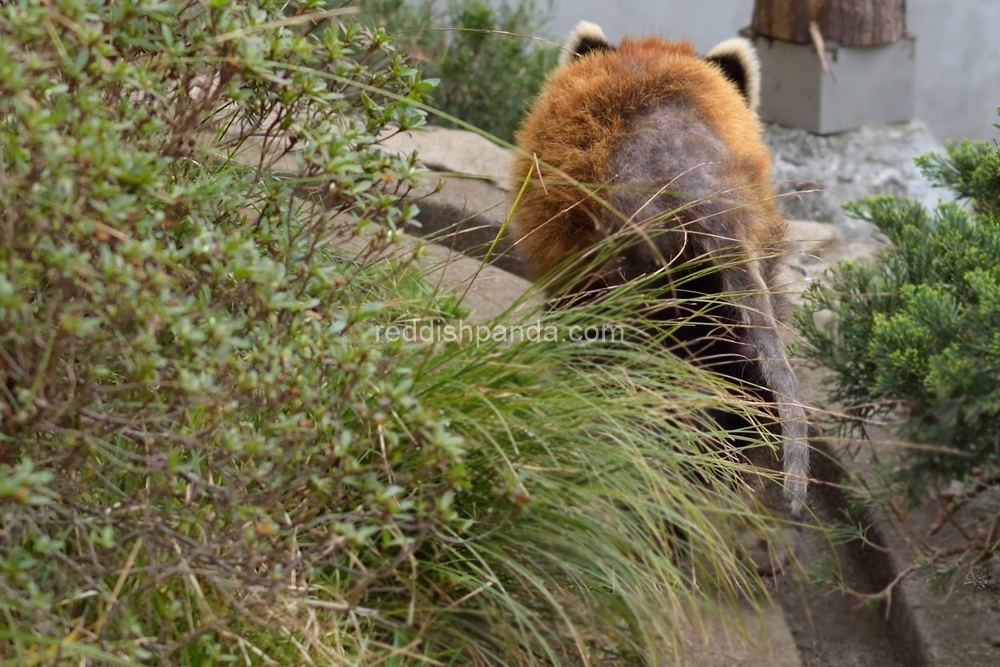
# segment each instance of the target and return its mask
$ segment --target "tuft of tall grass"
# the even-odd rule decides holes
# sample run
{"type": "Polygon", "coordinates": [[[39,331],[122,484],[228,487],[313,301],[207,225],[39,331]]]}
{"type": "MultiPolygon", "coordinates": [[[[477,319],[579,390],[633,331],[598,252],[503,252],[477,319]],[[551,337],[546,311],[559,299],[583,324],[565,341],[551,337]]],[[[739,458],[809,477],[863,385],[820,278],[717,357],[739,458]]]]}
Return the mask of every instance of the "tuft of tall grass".
{"type": "MultiPolygon", "coordinates": [[[[777,521],[751,498],[754,477],[777,479],[779,473],[756,468],[734,442],[757,446],[770,440],[761,426],[741,435],[720,431],[710,414],[729,409],[761,423],[765,411],[728,382],[669,353],[664,343],[684,322],[666,324],[643,319],[653,300],[670,297],[653,276],[568,310],[525,309],[520,302],[494,321],[476,323],[457,341],[448,342],[447,328],[461,322],[422,316],[416,300],[400,321],[425,330],[425,340],[410,345],[415,391],[424,406],[434,405],[470,446],[465,466],[476,474],[454,498],[454,508],[470,521],[467,533],[450,535],[455,551],[435,567],[456,605],[430,605],[441,624],[431,635],[445,646],[463,646],[485,664],[581,664],[625,654],[641,661],[681,651],[682,641],[711,616],[731,617],[737,602],[759,599],[763,589],[752,564],[737,546],[741,530],[764,536],[777,521]]],[[[613,239],[590,257],[598,264],[614,252],[620,239],[613,239]]],[[[706,295],[699,305],[710,308],[726,295],[706,295]]],[[[570,262],[565,271],[577,276],[581,266],[570,262]]],[[[407,614],[424,607],[410,601],[407,614]]],[[[433,595],[422,588],[415,595],[433,595]]]]}
{"type": "MultiPolygon", "coordinates": [[[[739,600],[760,598],[761,581],[736,545],[740,529],[763,534],[774,520],[747,499],[747,477],[762,474],[724,444],[728,436],[712,424],[707,411],[724,406],[757,414],[760,408],[733,398],[732,387],[662,351],[662,342],[627,330],[608,320],[608,304],[565,311],[513,311],[495,321],[474,324],[462,340],[448,342],[444,327],[460,325],[453,319],[420,316],[426,301],[400,294],[400,317],[379,326],[425,327],[424,341],[398,344],[412,378],[411,395],[424,408],[437,414],[460,450],[463,482],[442,500],[460,521],[448,530],[435,532],[386,572],[384,559],[357,558],[354,573],[320,567],[310,574],[306,606],[333,603],[347,610],[360,582],[372,578],[363,595],[365,614],[354,616],[374,641],[366,650],[404,662],[425,660],[462,664],[598,664],[612,654],[642,661],[676,652],[707,616],[727,615],[739,600]],[[602,319],[610,340],[581,342],[572,339],[602,319]],[[494,333],[488,340],[479,340],[480,326],[494,333]],[[403,646],[390,644],[389,637],[408,637],[403,646]]],[[[612,304],[626,311],[639,304],[638,295],[625,293],[612,304]]],[[[390,464],[389,479],[409,474],[405,460],[390,464]]],[[[335,626],[348,633],[355,631],[341,619],[335,626]]]]}

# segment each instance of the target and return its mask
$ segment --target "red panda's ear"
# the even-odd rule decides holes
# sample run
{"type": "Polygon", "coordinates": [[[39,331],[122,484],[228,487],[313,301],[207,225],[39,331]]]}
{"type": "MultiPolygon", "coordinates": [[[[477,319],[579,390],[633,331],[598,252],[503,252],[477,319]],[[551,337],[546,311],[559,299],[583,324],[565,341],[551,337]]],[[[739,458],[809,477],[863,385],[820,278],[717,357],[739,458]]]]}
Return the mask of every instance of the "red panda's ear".
{"type": "Polygon", "coordinates": [[[565,43],[559,58],[559,66],[563,65],[592,51],[601,50],[614,50],[614,48],[608,41],[600,27],[594,23],[581,20],[570,34],[565,43]]]}
{"type": "Polygon", "coordinates": [[[760,64],[756,51],[750,42],[743,38],[733,38],[720,43],[708,52],[705,59],[718,65],[725,77],[733,83],[743,96],[750,108],[755,111],[759,105],[760,91],[760,64]]]}

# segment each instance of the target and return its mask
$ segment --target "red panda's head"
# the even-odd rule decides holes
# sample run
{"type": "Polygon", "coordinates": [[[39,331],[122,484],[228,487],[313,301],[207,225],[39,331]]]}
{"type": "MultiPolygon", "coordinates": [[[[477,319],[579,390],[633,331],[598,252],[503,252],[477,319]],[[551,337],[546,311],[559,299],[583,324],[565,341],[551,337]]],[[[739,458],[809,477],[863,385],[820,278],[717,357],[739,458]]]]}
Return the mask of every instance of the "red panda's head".
{"type": "MultiPolygon", "coordinates": [[[[559,65],[564,66],[592,52],[607,51],[618,51],[624,56],[654,61],[665,53],[672,53],[695,56],[693,46],[687,41],[670,42],[656,37],[626,38],[616,47],[610,43],[599,26],[591,22],[581,21],[568,37],[559,58],[559,65]]],[[[704,56],[704,60],[716,65],[727,79],[737,88],[751,109],[756,111],[759,104],[760,88],[760,63],[754,47],[745,38],[733,38],[724,41],[714,47],[704,56]]]]}

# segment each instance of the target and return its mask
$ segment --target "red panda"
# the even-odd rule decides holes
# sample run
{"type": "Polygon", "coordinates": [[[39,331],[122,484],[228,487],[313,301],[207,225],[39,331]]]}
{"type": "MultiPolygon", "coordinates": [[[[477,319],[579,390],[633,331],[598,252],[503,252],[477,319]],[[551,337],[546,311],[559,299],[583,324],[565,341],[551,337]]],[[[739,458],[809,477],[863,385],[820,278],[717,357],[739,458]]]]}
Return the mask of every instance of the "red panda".
{"type": "MultiPolygon", "coordinates": [[[[783,300],[773,290],[786,223],[775,207],[769,155],[756,114],[760,83],[759,64],[752,46],[744,39],[726,40],[699,58],[688,41],[669,42],[655,37],[622,40],[618,47],[610,44],[598,26],[582,21],[569,37],[557,69],[550,75],[517,135],[519,151],[511,168],[515,193],[523,183],[511,224],[513,240],[530,274],[575,295],[600,293],[637,279],[669,281],[668,298],[658,298],[657,319],[689,317],[692,299],[719,294],[720,305],[708,312],[702,307],[680,352],[735,380],[773,407],[781,432],[785,487],[795,516],[805,503],[809,470],[808,427],[788,355],[779,334],[777,314],[783,300]],[[614,256],[593,262],[597,248],[614,240],[614,256]],[[585,277],[564,277],[589,263],[585,277]]],[[[729,429],[726,415],[718,421],[729,429]]]]}

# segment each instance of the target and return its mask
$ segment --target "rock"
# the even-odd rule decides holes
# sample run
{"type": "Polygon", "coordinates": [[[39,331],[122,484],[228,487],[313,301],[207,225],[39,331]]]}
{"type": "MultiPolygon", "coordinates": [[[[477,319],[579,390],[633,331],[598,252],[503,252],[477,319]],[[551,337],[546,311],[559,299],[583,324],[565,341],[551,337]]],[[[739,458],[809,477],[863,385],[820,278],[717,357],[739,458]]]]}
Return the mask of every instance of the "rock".
{"type": "MultiPolygon", "coordinates": [[[[468,321],[476,323],[492,320],[510,309],[535,308],[544,300],[531,290],[531,283],[502,269],[518,273],[522,267],[514,257],[507,239],[498,237],[505,224],[508,205],[506,190],[502,187],[510,168],[510,152],[473,133],[439,128],[429,128],[420,132],[398,134],[385,137],[381,145],[390,152],[405,153],[419,152],[422,164],[433,172],[410,196],[419,206],[421,227],[406,229],[429,241],[419,262],[425,277],[443,293],[464,297],[462,303],[469,311],[468,321]],[[444,187],[437,193],[438,179],[433,178],[434,171],[443,176],[444,187]],[[482,260],[488,253],[489,264],[483,265],[482,260]]],[[[267,170],[282,176],[293,176],[299,171],[294,154],[284,152],[284,146],[270,145],[266,151],[261,140],[253,137],[241,145],[233,158],[249,168],[267,170]]],[[[414,250],[414,240],[407,239],[379,254],[368,256],[368,238],[361,236],[342,241],[344,251],[373,260],[408,256],[414,250]]],[[[307,190],[322,194],[322,185],[307,190]]]]}
{"type": "MultiPolygon", "coordinates": [[[[544,303],[544,298],[531,282],[443,246],[405,234],[399,242],[377,251],[372,249],[370,236],[363,234],[355,236],[348,236],[337,241],[339,251],[360,265],[386,261],[410,261],[419,248],[416,264],[421,274],[440,297],[453,296],[461,299],[461,305],[469,311],[465,319],[470,324],[486,323],[506,314],[511,322],[516,322],[521,315],[539,307],[544,303]]],[[[348,218],[335,216],[328,222],[331,226],[339,224],[353,224],[348,218]]]]}
{"type": "Polygon", "coordinates": [[[507,189],[512,159],[510,151],[495,144],[475,133],[467,131],[428,126],[416,132],[397,133],[381,140],[381,145],[390,152],[409,154],[416,151],[422,163],[430,170],[447,174],[452,173],[487,178],[500,188],[507,189]]]}
{"type": "Polygon", "coordinates": [[[838,261],[847,259],[861,261],[872,258],[880,248],[885,247],[885,243],[877,240],[856,240],[844,239],[841,229],[836,224],[811,221],[789,221],[786,247],[789,253],[785,260],[778,283],[778,290],[788,295],[793,306],[798,307],[802,305],[801,293],[814,281],[822,278],[826,270],[838,261]]]}
{"type": "Polygon", "coordinates": [[[488,258],[489,264],[518,275],[524,276],[524,269],[512,250],[509,236],[501,233],[507,220],[508,196],[506,186],[511,160],[510,152],[471,132],[433,127],[414,132],[397,134],[384,139],[380,144],[388,151],[408,154],[416,151],[422,164],[432,172],[411,195],[421,210],[418,217],[421,227],[406,230],[461,253],[479,259],[488,258]]]}
{"type": "Polygon", "coordinates": [[[824,309],[813,312],[813,322],[817,329],[824,332],[830,324],[834,321],[834,312],[828,309],[824,309]]]}
{"type": "Polygon", "coordinates": [[[412,193],[421,211],[417,217],[422,227],[406,230],[471,257],[479,259],[487,258],[490,264],[521,276],[525,275],[524,268],[513,251],[510,237],[503,232],[508,210],[507,192],[487,181],[466,179],[460,176],[443,177],[443,187],[437,192],[438,181],[428,180],[412,193]]]}
{"type": "Polygon", "coordinates": [[[882,194],[913,197],[931,208],[942,198],[949,198],[947,192],[933,188],[912,163],[914,157],[932,151],[944,150],[923,123],[915,121],[906,123],[863,127],[857,130],[826,136],[815,135],[805,131],[772,125],[766,126],[765,139],[771,148],[774,160],[772,173],[779,193],[778,204],[786,217],[834,223],[848,239],[869,240],[876,232],[869,223],[849,218],[840,206],[846,202],[860,200],[869,195],[882,194]]]}
{"type": "Polygon", "coordinates": [[[796,220],[788,220],[785,238],[788,249],[794,252],[818,251],[842,240],[843,235],[839,228],[832,224],[814,221],[796,220]]]}
{"type": "MultiPolygon", "coordinates": [[[[683,664],[704,667],[799,667],[803,664],[796,643],[780,606],[772,600],[764,603],[759,611],[745,603],[740,605],[738,618],[725,619],[707,616],[701,628],[692,628],[685,634],[683,664]]],[[[676,664],[668,661],[659,664],[676,664]]]]}
{"type": "MultiPolygon", "coordinates": [[[[532,283],[494,266],[483,265],[481,261],[456,254],[447,248],[429,243],[420,263],[426,278],[444,294],[453,294],[462,298],[462,306],[469,311],[468,322],[479,323],[491,321],[508,312],[527,312],[543,304],[542,296],[532,288],[532,283]]],[[[516,315],[509,320],[515,323],[518,319],[516,315]]]]}
{"type": "Polygon", "coordinates": [[[828,268],[829,262],[821,256],[821,252],[842,241],[842,232],[834,224],[811,221],[788,221],[785,247],[787,252],[777,286],[779,291],[787,294],[793,305],[797,307],[801,305],[801,293],[828,268]]]}

